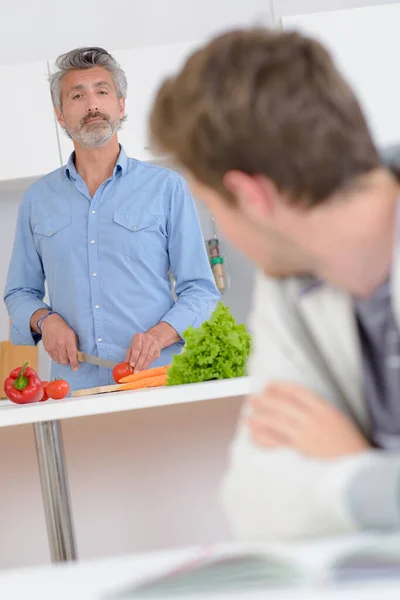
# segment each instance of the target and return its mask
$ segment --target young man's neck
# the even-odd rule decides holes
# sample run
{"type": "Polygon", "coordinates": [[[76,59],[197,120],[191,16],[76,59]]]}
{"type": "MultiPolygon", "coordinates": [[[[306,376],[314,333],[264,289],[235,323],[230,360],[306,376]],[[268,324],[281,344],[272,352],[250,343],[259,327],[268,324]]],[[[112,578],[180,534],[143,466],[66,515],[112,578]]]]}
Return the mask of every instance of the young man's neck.
{"type": "Polygon", "coordinates": [[[378,169],[363,179],[358,187],[346,193],[346,197],[335,199],[318,213],[318,208],[315,212],[315,221],[313,225],[315,236],[315,245],[313,253],[316,258],[315,269],[319,276],[359,297],[365,297],[370,295],[390,276],[395,240],[396,214],[400,193],[399,181],[386,169],[378,169]]]}
{"type": "Polygon", "coordinates": [[[117,135],[115,135],[106,145],[97,148],[87,149],[77,143],[74,143],[75,151],[75,165],[76,169],[89,188],[89,190],[97,187],[112,175],[120,152],[117,135]]]}

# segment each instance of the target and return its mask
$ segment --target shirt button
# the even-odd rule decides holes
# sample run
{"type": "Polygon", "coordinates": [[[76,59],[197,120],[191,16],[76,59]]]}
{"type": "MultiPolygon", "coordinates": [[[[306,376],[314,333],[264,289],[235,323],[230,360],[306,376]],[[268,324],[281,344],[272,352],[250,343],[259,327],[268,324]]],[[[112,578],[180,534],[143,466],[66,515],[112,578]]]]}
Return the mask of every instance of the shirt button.
{"type": "Polygon", "coordinates": [[[92,214],[95,214],[97,212],[94,210],[92,210],[92,214]]]}
{"type": "Polygon", "coordinates": [[[91,244],[95,244],[95,240],[91,240],[90,244],[91,242],[91,244]]]}
{"type": "Polygon", "coordinates": [[[98,338],[97,341],[99,343],[103,342],[102,341],[102,338],[98,338]]]}
{"type": "Polygon", "coordinates": [[[97,273],[93,273],[92,276],[92,277],[96,277],[97,275],[97,273]]]}
{"type": "Polygon", "coordinates": [[[98,304],[96,304],[95,307],[95,309],[99,309],[100,308],[98,304]]]}
{"type": "Polygon", "coordinates": [[[52,235],[54,233],[52,231],[48,231],[48,235],[52,235]]]}
{"type": "Polygon", "coordinates": [[[136,230],[136,226],[132,226],[132,230],[136,230]]]}

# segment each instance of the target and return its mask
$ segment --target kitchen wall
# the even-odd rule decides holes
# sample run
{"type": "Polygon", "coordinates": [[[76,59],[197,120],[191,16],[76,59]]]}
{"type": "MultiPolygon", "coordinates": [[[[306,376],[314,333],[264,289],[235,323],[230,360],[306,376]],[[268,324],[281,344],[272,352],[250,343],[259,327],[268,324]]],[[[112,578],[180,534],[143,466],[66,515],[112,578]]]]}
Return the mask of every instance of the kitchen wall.
{"type": "Polygon", "coordinates": [[[230,244],[225,240],[218,227],[213,221],[210,213],[200,201],[196,200],[196,204],[200,221],[205,239],[212,238],[216,234],[220,243],[220,252],[224,255],[228,284],[227,290],[223,294],[222,299],[230,308],[236,320],[241,323],[245,323],[251,306],[251,300],[255,269],[253,264],[242,255],[230,244]]]}
{"type": "MultiPolygon", "coordinates": [[[[203,0],[198,2],[183,0],[147,0],[143,3],[136,0],[120,0],[116,5],[107,0],[69,0],[63,3],[65,8],[60,12],[60,4],[51,0],[42,0],[38,3],[26,0],[17,2],[2,2],[0,6],[0,63],[7,63],[45,59],[79,45],[103,45],[108,48],[121,49],[144,45],[168,43],[198,39],[228,27],[253,23],[258,20],[265,22],[270,17],[270,0],[203,0]]],[[[396,3],[397,0],[274,0],[273,5],[276,14],[291,14],[382,4],[396,3]]]]}

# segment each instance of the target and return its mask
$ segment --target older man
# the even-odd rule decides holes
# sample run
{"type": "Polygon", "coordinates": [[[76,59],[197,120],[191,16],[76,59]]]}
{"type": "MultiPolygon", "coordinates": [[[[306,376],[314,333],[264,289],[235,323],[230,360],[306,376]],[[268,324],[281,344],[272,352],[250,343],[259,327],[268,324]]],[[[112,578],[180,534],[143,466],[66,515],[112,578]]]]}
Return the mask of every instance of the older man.
{"type": "Polygon", "coordinates": [[[253,355],[250,368],[258,395],[248,401],[232,450],[231,461],[223,489],[223,500],[235,534],[246,539],[264,539],[274,536],[297,536],[400,527],[400,237],[399,182],[395,174],[383,165],[356,97],[321,44],[295,33],[251,30],[232,32],[213,40],[194,54],[176,77],[164,82],[152,113],[152,129],[156,140],[186,168],[195,193],[206,202],[229,237],[261,266],[252,319],[253,355]]]}
{"type": "Polygon", "coordinates": [[[168,364],[183,345],[182,332],[190,325],[197,326],[211,315],[219,297],[210,268],[194,203],[183,179],[170,170],[128,158],[118,142],[118,130],[124,117],[127,82],[123,71],[108,52],[100,48],[79,48],[59,57],[56,70],[50,78],[52,98],[59,123],[72,139],[75,150],[66,165],[40,179],[26,193],[21,204],[5,294],[5,301],[12,321],[11,338],[14,344],[35,344],[41,339],[52,360],[51,375],[66,378],[73,389],[111,383],[110,370],[86,364],[78,366],[77,349],[115,361],[127,360],[139,371],[150,366],[168,364]],[[176,302],[171,292],[170,271],[176,279],[176,302]],[[48,288],[49,304],[44,303],[46,281],[48,288]]]}

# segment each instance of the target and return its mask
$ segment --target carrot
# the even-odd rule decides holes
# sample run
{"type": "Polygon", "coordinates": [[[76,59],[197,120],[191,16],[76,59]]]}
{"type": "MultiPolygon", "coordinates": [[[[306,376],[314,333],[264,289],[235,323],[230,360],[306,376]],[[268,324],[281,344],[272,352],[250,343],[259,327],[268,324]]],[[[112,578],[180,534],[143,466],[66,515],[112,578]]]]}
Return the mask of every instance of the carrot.
{"type": "Polygon", "coordinates": [[[139,389],[143,389],[153,387],[160,387],[166,385],[167,381],[167,376],[165,372],[164,374],[152,377],[148,377],[144,379],[120,385],[119,391],[135,390],[139,389]]]}
{"type": "Polygon", "coordinates": [[[152,377],[166,374],[168,367],[164,366],[162,367],[157,367],[136,373],[132,374],[122,378],[118,383],[122,383],[120,384],[135,382],[152,377]]]}

